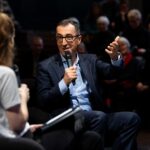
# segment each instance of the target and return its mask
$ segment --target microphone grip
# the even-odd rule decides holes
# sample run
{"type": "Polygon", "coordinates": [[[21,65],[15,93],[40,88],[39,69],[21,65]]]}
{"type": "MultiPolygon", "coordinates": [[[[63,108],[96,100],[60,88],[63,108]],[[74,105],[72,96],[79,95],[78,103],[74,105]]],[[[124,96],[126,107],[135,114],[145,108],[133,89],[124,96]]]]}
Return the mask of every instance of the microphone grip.
{"type": "Polygon", "coordinates": [[[20,87],[21,83],[20,75],[19,71],[19,67],[15,64],[15,66],[14,64],[12,68],[14,71],[17,79],[18,87],[20,87]]]}
{"type": "MultiPolygon", "coordinates": [[[[72,62],[71,59],[67,59],[67,63],[68,67],[71,67],[72,66],[72,62]]],[[[72,84],[75,85],[75,80],[76,79],[72,80],[72,84]]]]}
{"type": "MultiPolygon", "coordinates": [[[[72,62],[71,55],[69,51],[65,51],[65,57],[67,62],[67,66],[70,67],[73,65],[72,62]]],[[[73,85],[75,85],[75,78],[72,82],[73,85]]]]}
{"type": "Polygon", "coordinates": [[[75,78],[72,82],[73,85],[75,85],[75,78]]]}

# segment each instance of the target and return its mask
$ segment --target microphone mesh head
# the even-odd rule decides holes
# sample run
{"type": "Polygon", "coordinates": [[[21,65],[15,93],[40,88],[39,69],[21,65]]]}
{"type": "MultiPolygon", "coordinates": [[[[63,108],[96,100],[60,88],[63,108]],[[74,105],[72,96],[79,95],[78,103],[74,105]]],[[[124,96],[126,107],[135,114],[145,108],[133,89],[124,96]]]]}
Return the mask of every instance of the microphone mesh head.
{"type": "Polygon", "coordinates": [[[71,59],[71,53],[68,51],[64,51],[65,53],[65,58],[67,59],[71,59]]]}

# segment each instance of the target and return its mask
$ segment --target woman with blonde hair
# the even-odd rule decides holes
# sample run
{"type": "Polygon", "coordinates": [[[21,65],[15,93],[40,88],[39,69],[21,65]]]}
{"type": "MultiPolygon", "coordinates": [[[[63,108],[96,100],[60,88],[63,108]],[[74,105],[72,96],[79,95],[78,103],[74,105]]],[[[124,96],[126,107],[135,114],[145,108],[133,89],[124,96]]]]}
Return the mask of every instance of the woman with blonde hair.
{"type": "Polygon", "coordinates": [[[17,79],[15,73],[12,68],[13,67],[14,49],[14,43],[15,31],[14,24],[10,17],[7,14],[0,12],[0,142],[0,149],[5,148],[3,149],[7,149],[14,148],[15,150],[19,150],[22,146],[24,150],[30,150],[28,149],[37,150],[43,150],[43,149],[40,145],[33,141],[28,139],[21,138],[22,135],[29,129],[29,125],[27,122],[28,118],[28,114],[27,103],[29,99],[29,90],[26,84],[21,84],[19,88],[18,87],[17,79]]]}

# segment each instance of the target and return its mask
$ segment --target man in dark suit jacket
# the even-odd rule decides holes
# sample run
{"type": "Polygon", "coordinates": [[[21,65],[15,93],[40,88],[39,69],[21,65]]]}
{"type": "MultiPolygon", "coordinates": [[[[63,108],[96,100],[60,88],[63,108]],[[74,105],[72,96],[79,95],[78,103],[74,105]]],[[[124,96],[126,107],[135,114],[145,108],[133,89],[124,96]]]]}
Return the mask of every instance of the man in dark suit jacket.
{"type": "MultiPolygon", "coordinates": [[[[70,19],[65,19],[58,24],[56,28],[56,37],[57,45],[59,50],[59,54],[49,58],[38,65],[37,81],[38,95],[39,101],[42,107],[46,110],[51,114],[58,114],[64,110],[70,107],[74,107],[79,104],[82,109],[82,114],[84,117],[84,129],[93,131],[98,133],[102,136],[104,136],[106,132],[113,133],[116,135],[114,139],[113,149],[118,150],[131,150],[136,149],[135,147],[136,135],[139,127],[140,119],[136,113],[130,112],[119,112],[107,114],[102,111],[102,88],[100,88],[100,83],[99,81],[105,78],[107,79],[111,79],[118,75],[121,69],[122,64],[122,60],[120,55],[118,52],[118,47],[117,38],[109,45],[105,51],[107,52],[111,59],[112,64],[105,63],[100,60],[98,60],[96,56],[91,54],[81,54],[77,53],[77,48],[81,41],[81,36],[79,27],[78,23],[70,19]]],[[[75,132],[81,127],[81,122],[75,123],[75,132]]]]}

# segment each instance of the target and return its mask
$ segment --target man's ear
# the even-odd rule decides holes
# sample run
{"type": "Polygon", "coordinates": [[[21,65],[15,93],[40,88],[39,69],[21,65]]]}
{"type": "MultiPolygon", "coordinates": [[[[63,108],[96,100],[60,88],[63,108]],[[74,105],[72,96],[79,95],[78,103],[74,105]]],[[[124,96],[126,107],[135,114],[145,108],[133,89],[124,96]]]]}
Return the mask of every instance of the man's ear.
{"type": "Polygon", "coordinates": [[[80,44],[82,39],[82,35],[79,35],[78,38],[78,42],[79,40],[78,44],[80,44]]]}

